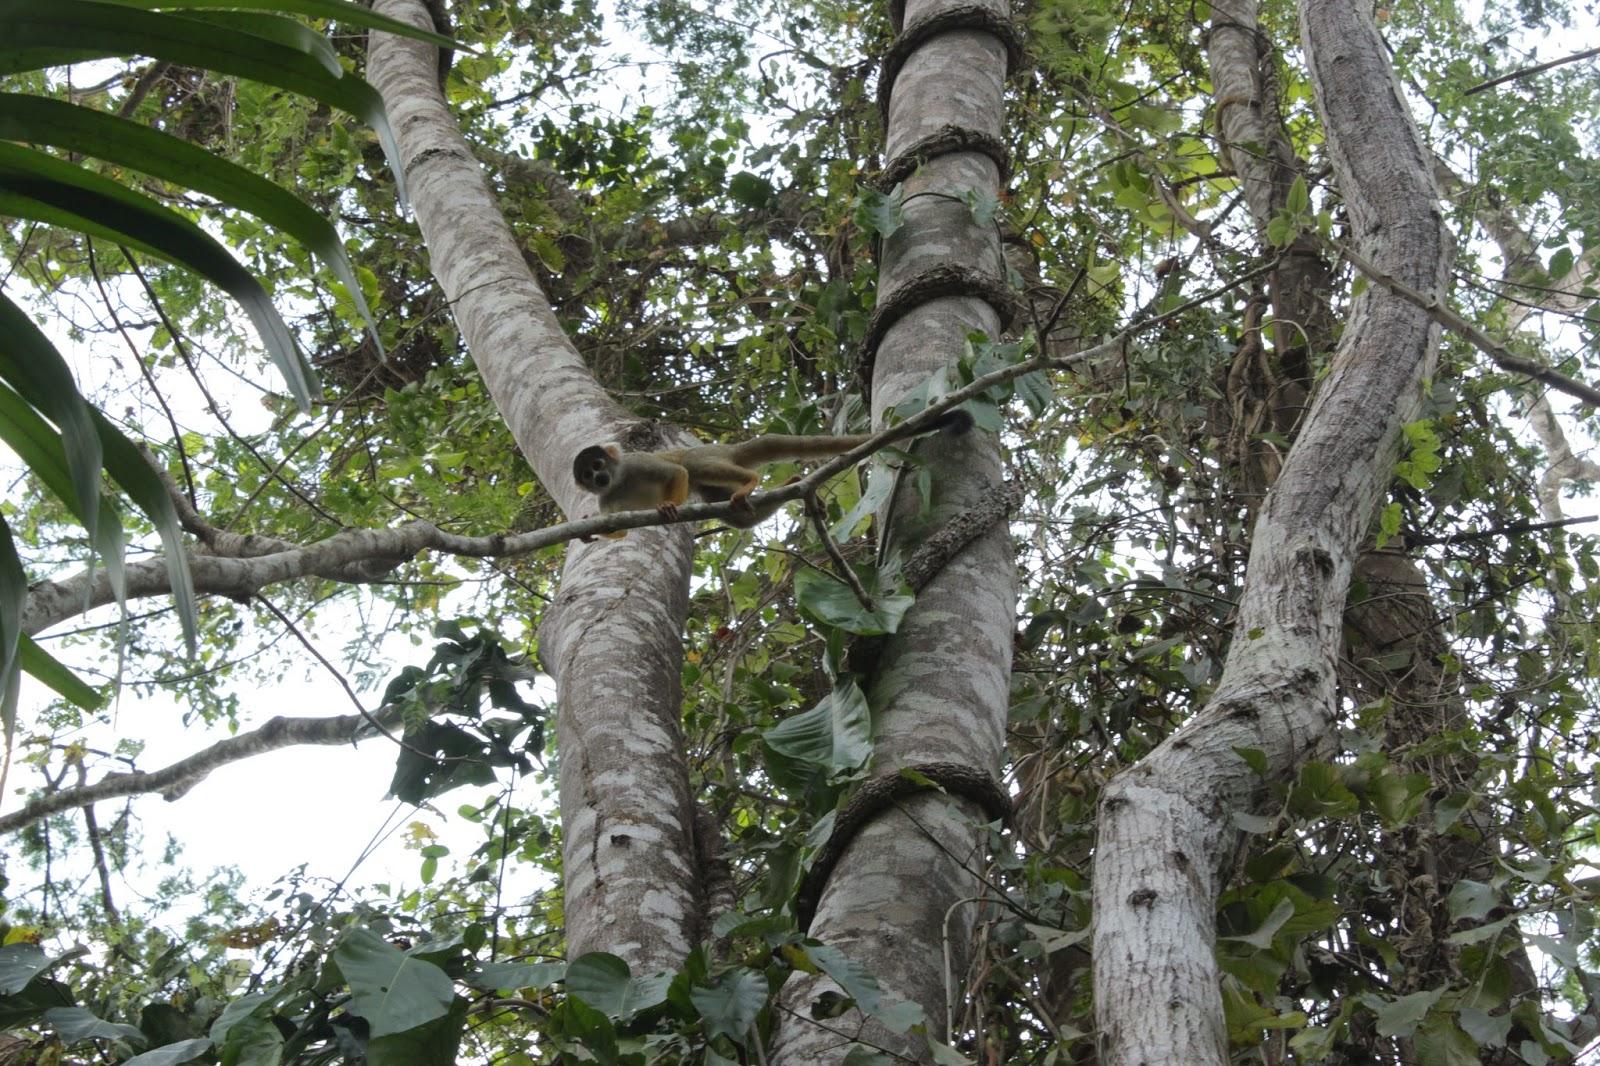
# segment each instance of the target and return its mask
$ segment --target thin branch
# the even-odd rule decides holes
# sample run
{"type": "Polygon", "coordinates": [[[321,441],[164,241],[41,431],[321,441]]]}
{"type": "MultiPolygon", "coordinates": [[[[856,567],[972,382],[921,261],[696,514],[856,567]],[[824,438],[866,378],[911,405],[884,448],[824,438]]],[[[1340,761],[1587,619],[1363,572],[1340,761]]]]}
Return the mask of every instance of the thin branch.
{"type": "MultiPolygon", "coordinates": [[[[181,430],[170,407],[145,362],[138,346],[128,332],[110,298],[99,269],[93,238],[85,237],[87,256],[92,278],[115,328],[124,341],[147,386],[167,419],[182,468],[189,502],[196,500],[194,481],[181,430]]],[[[127,250],[123,249],[123,254],[127,258],[127,250]]]]}
{"type": "Polygon", "coordinates": [[[1444,537],[1428,538],[1412,538],[1417,545],[1451,545],[1492,538],[1564,527],[1600,521],[1600,516],[1585,516],[1557,520],[1515,523],[1490,529],[1465,532],[1444,537]]]}
{"type": "MultiPolygon", "coordinates": [[[[35,798],[15,812],[0,816],[0,832],[9,832],[26,827],[50,815],[107,799],[159,792],[169,801],[180,798],[213,771],[230,763],[278,749],[303,744],[331,745],[356,742],[369,726],[361,714],[330,717],[273,717],[255,730],[224,739],[163,769],[151,772],[113,773],[93,784],[48,793],[35,798]]],[[[398,704],[379,712],[379,721],[392,722],[401,718],[398,704]]]]}
{"type": "Polygon", "coordinates": [[[1469,96],[1492,87],[1511,81],[1534,75],[1556,67],[1600,55],[1600,48],[1592,48],[1543,63],[1519,69],[1475,85],[1464,91],[1463,96],[1469,96]]]}
{"type": "Polygon", "coordinates": [[[123,253],[172,340],[174,347],[205,400],[210,412],[230,437],[248,452],[269,474],[268,481],[276,479],[291,494],[322,518],[336,526],[340,524],[336,518],[328,513],[296,485],[279,475],[278,471],[256,448],[250,441],[233,429],[219,404],[203,380],[178,327],[169,317],[156,292],[128,249],[122,248],[123,253]]]}
{"type": "Polygon", "coordinates": [[[1587,404],[1600,406],[1600,389],[1567,376],[1534,360],[1519,356],[1437,300],[1423,294],[1376,267],[1345,245],[1336,245],[1338,252],[1365,276],[1425,311],[1441,325],[1457,333],[1486,354],[1504,370],[1526,375],[1587,404]]]}
{"type": "Polygon", "coordinates": [[[817,494],[813,492],[804,498],[805,511],[814,524],[820,539],[828,555],[835,565],[840,580],[849,586],[865,610],[871,612],[875,610],[874,602],[862,584],[858,576],[845,558],[830,534],[827,524],[825,512],[817,494]]]}
{"type": "Polygon", "coordinates": [[[455,761],[416,748],[392,733],[368,711],[341,671],[324,656],[289,617],[262,594],[255,598],[285,626],[286,630],[334,677],[360,715],[372,729],[396,745],[428,761],[455,761]]]}

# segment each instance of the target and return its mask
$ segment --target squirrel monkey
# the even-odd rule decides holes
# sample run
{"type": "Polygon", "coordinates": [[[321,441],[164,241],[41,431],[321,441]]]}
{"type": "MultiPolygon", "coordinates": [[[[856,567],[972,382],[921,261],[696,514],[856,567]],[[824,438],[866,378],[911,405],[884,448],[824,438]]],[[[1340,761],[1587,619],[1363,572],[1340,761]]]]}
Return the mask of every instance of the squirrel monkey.
{"type": "MultiPolygon", "coordinates": [[[[601,514],[655,508],[667,519],[676,518],[678,505],[687,502],[691,490],[706,502],[731,502],[746,513],[725,518],[728,524],[740,528],[751,528],[775,512],[782,503],[756,510],[747,503],[748,496],[760,485],[760,466],[784,459],[816,459],[841,454],[871,439],[869,435],[773,435],[763,435],[735,444],[708,444],[686,449],[624,453],[615,445],[591,445],[578,453],[572,470],[578,486],[598,495],[601,514]]],[[[971,413],[958,409],[945,414],[918,435],[941,431],[953,436],[965,433],[973,424],[971,413]]],[[[603,534],[612,540],[626,536],[626,530],[603,534]]]]}

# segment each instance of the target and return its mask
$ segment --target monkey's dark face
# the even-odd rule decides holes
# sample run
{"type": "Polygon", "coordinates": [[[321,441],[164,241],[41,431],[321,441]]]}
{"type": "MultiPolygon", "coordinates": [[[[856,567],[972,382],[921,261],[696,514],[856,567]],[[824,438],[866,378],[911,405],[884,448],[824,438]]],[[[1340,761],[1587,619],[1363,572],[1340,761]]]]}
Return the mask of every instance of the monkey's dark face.
{"type": "Polygon", "coordinates": [[[573,470],[575,480],[580,487],[595,493],[601,493],[612,483],[616,461],[608,448],[599,444],[583,449],[575,459],[573,470]]]}

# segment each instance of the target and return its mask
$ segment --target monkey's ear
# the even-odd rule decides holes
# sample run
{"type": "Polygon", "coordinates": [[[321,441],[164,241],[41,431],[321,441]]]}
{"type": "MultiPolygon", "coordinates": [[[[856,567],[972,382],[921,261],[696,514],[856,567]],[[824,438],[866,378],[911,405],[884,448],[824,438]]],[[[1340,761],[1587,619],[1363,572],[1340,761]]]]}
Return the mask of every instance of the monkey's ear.
{"type": "Polygon", "coordinates": [[[620,447],[615,444],[607,444],[603,446],[603,450],[614,460],[620,460],[622,453],[620,447]]]}

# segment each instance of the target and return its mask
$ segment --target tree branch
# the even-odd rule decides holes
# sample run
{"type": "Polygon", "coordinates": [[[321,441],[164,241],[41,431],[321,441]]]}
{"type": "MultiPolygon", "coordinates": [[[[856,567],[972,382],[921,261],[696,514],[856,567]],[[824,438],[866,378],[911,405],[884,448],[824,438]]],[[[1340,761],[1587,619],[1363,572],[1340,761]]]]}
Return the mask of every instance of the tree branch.
{"type": "Polygon", "coordinates": [[[1350,248],[1340,245],[1337,250],[1365,276],[1427,312],[1435,321],[1463,337],[1486,354],[1504,370],[1526,375],[1587,404],[1600,406],[1600,389],[1567,376],[1534,360],[1518,355],[1435,299],[1424,295],[1368,262],[1350,248]]]}
{"type": "MultiPolygon", "coordinates": [[[[159,792],[169,801],[176,800],[220,766],[274,750],[302,744],[332,745],[355,741],[370,727],[361,714],[330,717],[273,717],[257,729],[228,738],[155,772],[111,773],[96,783],[40,795],[15,812],[0,816],[0,833],[24,828],[52,814],[119,797],[159,792]]],[[[400,707],[394,706],[377,712],[378,722],[388,723],[400,720],[400,707]]]]}

